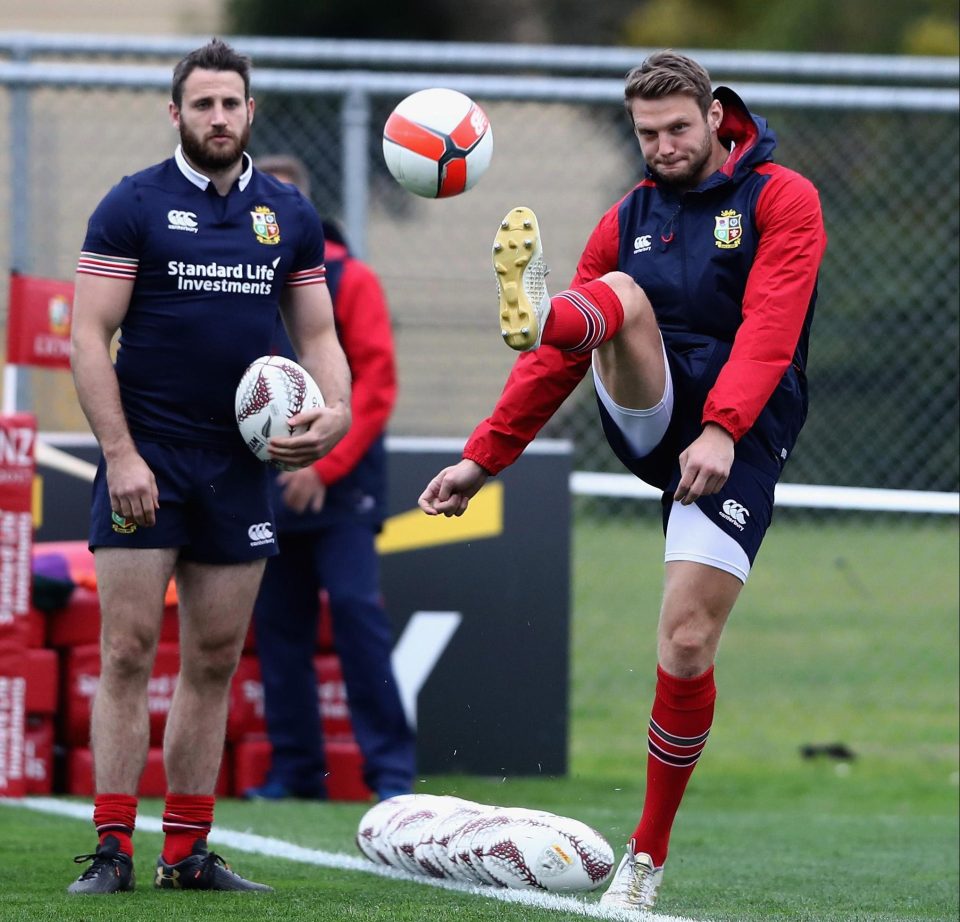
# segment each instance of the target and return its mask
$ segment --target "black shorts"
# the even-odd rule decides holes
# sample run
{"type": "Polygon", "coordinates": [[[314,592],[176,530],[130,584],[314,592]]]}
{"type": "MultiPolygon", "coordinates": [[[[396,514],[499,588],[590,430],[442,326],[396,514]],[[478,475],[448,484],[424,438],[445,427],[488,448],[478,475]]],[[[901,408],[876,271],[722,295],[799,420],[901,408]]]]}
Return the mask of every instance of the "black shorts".
{"type": "Polygon", "coordinates": [[[93,487],[89,541],[89,547],[162,548],[179,548],[181,559],[214,564],[240,563],[277,554],[274,519],[270,498],[267,467],[248,451],[225,450],[136,440],[137,448],[155,476],[159,493],[159,507],[153,527],[140,526],[113,513],[107,488],[104,462],[101,458],[93,487]]]}

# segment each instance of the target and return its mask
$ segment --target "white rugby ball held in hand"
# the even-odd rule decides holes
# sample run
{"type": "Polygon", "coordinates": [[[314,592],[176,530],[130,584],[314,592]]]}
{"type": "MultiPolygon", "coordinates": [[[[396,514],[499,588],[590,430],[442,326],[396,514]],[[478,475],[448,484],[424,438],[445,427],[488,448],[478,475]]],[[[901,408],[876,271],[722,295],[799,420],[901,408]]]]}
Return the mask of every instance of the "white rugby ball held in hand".
{"type": "Polygon", "coordinates": [[[266,355],[256,359],[248,366],[237,387],[235,401],[236,418],[239,430],[247,446],[260,460],[286,470],[286,466],[271,460],[267,444],[271,437],[284,437],[300,434],[306,430],[306,426],[291,426],[288,419],[304,410],[325,406],[320,389],[308,372],[294,360],[282,356],[266,355]]]}

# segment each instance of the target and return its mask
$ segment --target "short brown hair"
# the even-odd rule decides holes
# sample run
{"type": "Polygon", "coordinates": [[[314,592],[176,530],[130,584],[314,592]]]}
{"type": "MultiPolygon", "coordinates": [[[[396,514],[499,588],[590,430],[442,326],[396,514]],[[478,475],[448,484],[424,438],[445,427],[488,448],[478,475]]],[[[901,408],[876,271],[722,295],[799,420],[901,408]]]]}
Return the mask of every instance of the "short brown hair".
{"type": "Polygon", "coordinates": [[[182,104],[183,86],[190,73],[196,69],[219,71],[234,71],[240,75],[244,84],[244,98],[249,99],[251,62],[249,58],[236,52],[230,45],[217,38],[213,38],[208,44],[191,52],[178,62],[173,71],[172,90],[172,100],[179,109],[182,104]]]}
{"type": "Polygon", "coordinates": [[[708,73],[704,67],[691,58],[671,50],[664,50],[651,55],[640,65],[632,69],[625,78],[624,102],[629,113],[632,99],[659,99],[672,94],[680,93],[693,97],[705,117],[713,99],[712,84],[708,73]]]}
{"type": "Polygon", "coordinates": [[[254,163],[255,167],[264,172],[272,174],[279,173],[289,177],[291,182],[307,197],[310,193],[310,177],[306,166],[300,158],[291,154],[270,154],[257,158],[254,163]]]}

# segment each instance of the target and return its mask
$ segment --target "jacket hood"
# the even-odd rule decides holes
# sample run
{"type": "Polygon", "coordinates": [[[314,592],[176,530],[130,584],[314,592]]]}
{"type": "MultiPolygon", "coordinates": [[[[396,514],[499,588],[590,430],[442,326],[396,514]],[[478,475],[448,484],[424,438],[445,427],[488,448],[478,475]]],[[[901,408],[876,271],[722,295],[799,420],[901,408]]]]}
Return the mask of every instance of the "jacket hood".
{"type": "Polygon", "coordinates": [[[737,93],[725,86],[718,86],[712,95],[723,105],[723,116],[718,131],[718,139],[728,149],[733,145],[733,152],[719,172],[734,178],[743,170],[749,169],[760,163],[771,161],[777,144],[775,133],[769,127],[765,118],[752,114],[737,93]]]}

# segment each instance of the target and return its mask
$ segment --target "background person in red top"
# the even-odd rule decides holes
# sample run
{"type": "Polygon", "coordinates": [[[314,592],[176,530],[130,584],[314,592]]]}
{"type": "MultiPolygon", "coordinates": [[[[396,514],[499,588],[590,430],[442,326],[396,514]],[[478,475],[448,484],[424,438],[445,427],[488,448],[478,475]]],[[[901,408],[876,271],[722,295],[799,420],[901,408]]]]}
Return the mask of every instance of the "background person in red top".
{"type": "MultiPolygon", "coordinates": [[[[324,588],[328,594],[334,637],[348,697],[354,734],[363,757],[365,782],[381,799],[411,791],[415,766],[415,740],[404,713],[391,663],[394,634],[382,601],[375,538],[382,525],[386,507],[386,469],[385,430],[396,399],[397,383],[391,322],[383,290],[372,268],[351,256],[337,226],[325,220],[327,285],[334,303],[334,320],[352,375],[352,427],[336,449],[312,466],[274,476],[274,502],[280,553],[268,563],[254,612],[256,642],[264,687],[266,723],[272,746],[272,762],[266,783],[245,793],[248,798],[326,798],[324,744],[317,708],[317,681],[313,663],[318,627],[318,594],[324,588]]],[[[309,175],[303,162],[290,155],[271,155],[256,160],[257,168],[293,185],[309,197],[309,175]]],[[[290,354],[290,342],[280,329],[278,351],[290,354]]]]}
{"type": "Polygon", "coordinates": [[[631,472],[664,492],[665,584],[659,619],[656,693],[648,726],[646,791],[642,814],[602,904],[642,916],[656,902],[673,822],[688,780],[709,736],[715,701],[714,664],[722,630],[746,580],[772,516],[774,489],[807,413],[806,358],[819,269],[826,241],[817,191],[804,177],[772,162],[776,137],[730,88],[712,89],[708,73],[694,60],[667,50],[653,55],[626,77],[625,105],[647,166],[644,179],[602,217],[586,244],[570,289],[549,298],[537,219],[528,207],[514,208],[504,219],[494,241],[493,261],[500,288],[500,330],[506,344],[521,352],[492,415],[475,429],[458,464],[440,471],[419,497],[426,514],[461,515],[484,482],[515,460],[587,372],[592,369],[602,426],[614,452],[631,472]]]}

